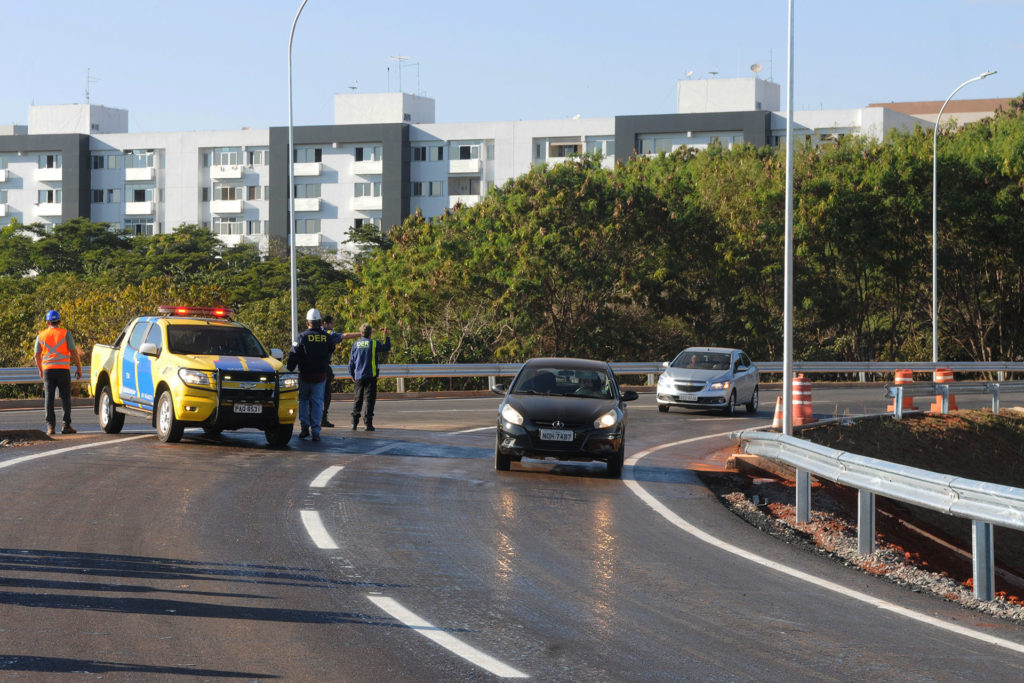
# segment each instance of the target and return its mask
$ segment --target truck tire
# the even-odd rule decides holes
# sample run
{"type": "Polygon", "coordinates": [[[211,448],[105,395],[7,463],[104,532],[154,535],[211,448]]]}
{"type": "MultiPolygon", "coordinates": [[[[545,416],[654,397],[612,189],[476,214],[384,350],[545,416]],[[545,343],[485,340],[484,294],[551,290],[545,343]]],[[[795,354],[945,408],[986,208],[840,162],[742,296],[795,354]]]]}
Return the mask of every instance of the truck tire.
{"type": "Polygon", "coordinates": [[[160,394],[157,404],[156,419],[157,434],[159,441],[167,443],[174,443],[180,441],[184,430],[184,426],[175,416],[172,396],[170,391],[165,391],[160,394]]]}
{"type": "Polygon", "coordinates": [[[110,434],[115,434],[120,433],[123,427],[125,419],[125,415],[117,412],[112,397],[112,391],[110,385],[106,384],[102,389],[99,402],[99,423],[104,432],[110,434]]]}
{"type": "Polygon", "coordinates": [[[280,424],[265,430],[265,436],[269,445],[274,448],[281,448],[287,445],[291,438],[293,433],[294,424],[280,424]]]}

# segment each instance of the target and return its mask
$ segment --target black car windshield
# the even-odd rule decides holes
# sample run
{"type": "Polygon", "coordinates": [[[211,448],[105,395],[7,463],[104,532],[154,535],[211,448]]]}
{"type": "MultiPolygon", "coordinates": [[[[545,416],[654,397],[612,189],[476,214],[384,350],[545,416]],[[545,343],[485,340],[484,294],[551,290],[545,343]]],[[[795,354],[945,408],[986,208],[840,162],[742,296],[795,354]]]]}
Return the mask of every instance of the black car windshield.
{"type": "Polygon", "coordinates": [[[168,325],[167,331],[169,352],[177,354],[188,355],[228,355],[258,357],[266,357],[265,350],[249,329],[243,327],[192,325],[168,325]]]}
{"type": "Polygon", "coordinates": [[[530,394],[605,399],[614,398],[612,379],[605,370],[590,368],[569,368],[537,365],[523,369],[511,390],[513,394],[530,394]]]}
{"type": "Polygon", "coordinates": [[[678,355],[671,363],[671,367],[704,370],[728,370],[730,367],[730,355],[726,353],[686,350],[678,355]]]}

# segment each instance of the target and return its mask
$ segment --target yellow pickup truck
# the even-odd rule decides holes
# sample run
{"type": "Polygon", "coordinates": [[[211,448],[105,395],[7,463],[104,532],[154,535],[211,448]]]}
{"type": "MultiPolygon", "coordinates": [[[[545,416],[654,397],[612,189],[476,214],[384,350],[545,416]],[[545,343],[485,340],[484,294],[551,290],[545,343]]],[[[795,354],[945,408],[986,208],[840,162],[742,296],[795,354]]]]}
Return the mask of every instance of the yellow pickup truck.
{"type": "Polygon", "coordinates": [[[292,436],[298,401],[298,376],[285,369],[279,348],[267,352],[246,325],[230,320],[230,308],[167,307],[159,308],[159,315],[138,317],[128,323],[113,345],[94,345],[91,358],[90,392],[101,428],[107,433],[120,433],[127,414],[136,414],[151,421],[161,442],[179,442],[186,427],[200,427],[211,434],[242,428],[262,429],[270,446],[284,447],[292,436]]]}

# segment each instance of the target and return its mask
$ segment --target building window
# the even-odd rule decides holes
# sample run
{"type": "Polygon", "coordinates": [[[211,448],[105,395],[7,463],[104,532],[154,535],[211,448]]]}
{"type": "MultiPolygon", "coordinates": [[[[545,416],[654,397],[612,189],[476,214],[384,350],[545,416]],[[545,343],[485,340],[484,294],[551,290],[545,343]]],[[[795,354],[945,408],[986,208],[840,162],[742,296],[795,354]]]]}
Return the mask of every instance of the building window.
{"type": "Polygon", "coordinates": [[[268,162],[268,150],[261,149],[259,150],[251,150],[247,152],[247,159],[248,165],[266,165],[268,162]]]}
{"type": "Polygon", "coordinates": [[[7,202],[7,190],[0,190],[0,204],[6,204],[7,202]]]}
{"type": "Polygon", "coordinates": [[[320,219],[316,218],[311,218],[309,219],[297,219],[295,222],[295,226],[296,234],[315,234],[321,232],[320,219]]]}
{"type": "Polygon", "coordinates": [[[92,155],[91,160],[91,166],[93,170],[104,169],[105,167],[105,155],[92,155]]]}
{"type": "Polygon", "coordinates": [[[411,196],[424,196],[424,182],[411,182],[411,196]]]}
{"type": "Polygon", "coordinates": [[[41,154],[39,157],[39,168],[47,168],[51,169],[56,168],[62,168],[62,154],[41,154]]]}
{"type": "Polygon", "coordinates": [[[355,161],[382,161],[382,146],[378,145],[373,146],[357,146],[355,149],[355,161]]]}
{"type": "Polygon", "coordinates": [[[104,191],[101,189],[92,189],[91,192],[91,203],[104,203],[104,191]]]}
{"type": "Polygon", "coordinates": [[[242,161],[242,151],[240,147],[223,147],[212,149],[212,164],[216,166],[225,166],[223,165],[233,166],[240,165],[242,161]]]}
{"type": "Polygon", "coordinates": [[[137,236],[142,235],[150,235],[154,234],[154,223],[150,221],[132,220],[128,220],[125,224],[125,229],[129,232],[137,236]]]}
{"type": "Polygon", "coordinates": [[[215,200],[241,200],[243,195],[243,190],[242,186],[236,185],[222,184],[218,183],[213,186],[213,196],[215,200]]]}
{"type": "Polygon", "coordinates": [[[247,186],[246,191],[246,197],[249,201],[268,199],[269,195],[267,191],[270,187],[266,186],[257,186],[247,186]]]}
{"type": "Polygon", "coordinates": [[[453,153],[452,158],[462,160],[478,159],[480,155],[480,144],[459,144],[457,143],[453,145],[453,153]]]}
{"type": "Polygon", "coordinates": [[[321,184],[317,183],[309,183],[307,184],[296,185],[294,189],[295,194],[295,198],[317,198],[321,196],[321,184]]]}
{"type": "Polygon", "coordinates": [[[582,153],[582,144],[578,142],[560,142],[558,143],[551,143],[550,148],[550,157],[555,158],[564,158],[572,156],[580,156],[582,153]]]}
{"type": "Polygon", "coordinates": [[[152,187],[148,187],[132,186],[130,185],[125,187],[125,195],[128,202],[142,202],[153,201],[154,195],[154,191],[152,187]]]}
{"type": "Polygon", "coordinates": [[[644,155],[655,155],[663,152],[667,154],[672,151],[672,140],[668,137],[646,136],[639,137],[639,145],[640,153],[644,155]]]}
{"type": "Polygon", "coordinates": [[[412,147],[412,161],[426,161],[427,157],[427,147],[412,147]]]}
{"type": "Polygon", "coordinates": [[[451,177],[449,181],[450,194],[455,196],[472,195],[480,195],[481,183],[480,178],[461,178],[451,177]]]}
{"type": "Polygon", "coordinates": [[[378,197],[381,193],[381,182],[358,182],[354,184],[354,197],[378,197]]]}
{"type": "Polygon", "coordinates": [[[428,184],[428,196],[441,196],[443,193],[443,181],[430,181],[428,184]]]}
{"type": "Polygon", "coordinates": [[[121,203],[121,188],[116,188],[114,189],[107,189],[107,203],[121,203]]]}
{"type": "Polygon", "coordinates": [[[261,234],[262,228],[261,221],[257,220],[246,221],[246,234],[252,235],[257,234],[261,234]]]}
{"type": "Polygon", "coordinates": [[[354,218],[354,227],[357,228],[361,227],[365,224],[366,225],[375,225],[379,230],[380,224],[380,218],[354,218]]]}
{"type": "Polygon", "coordinates": [[[38,190],[38,204],[58,204],[62,203],[62,190],[58,189],[47,189],[43,190],[38,190]]]}
{"type": "Polygon", "coordinates": [[[215,217],[213,220],[213,233],[221,235],[238,235],[242,234],[245,227],[244,223],[236,218],[223,218],[215,217]]]}
{"type": "Polygon", "coordinates": [[[150,168],[154,166],[154,162],[155,154],[154,150],[132,150],[125,153],[125,168],[150,168]]]}
{"type": "Polygon", "coordinates": [[[444,161],[444,146],[431,146],[427,148],[428,150],[428,161],[444,161]]]}
{"type": "Polygon", "coordinates": [[[210,201],[210,188],[204,186],[201,190],[201,202],[205,203],[210,201]]]}
{"type": "Polygon", "coordinates": [[[295,162],[298,163],[307,163],[322,162],[322,148],[299,148],[294,150],[295,162]]]}

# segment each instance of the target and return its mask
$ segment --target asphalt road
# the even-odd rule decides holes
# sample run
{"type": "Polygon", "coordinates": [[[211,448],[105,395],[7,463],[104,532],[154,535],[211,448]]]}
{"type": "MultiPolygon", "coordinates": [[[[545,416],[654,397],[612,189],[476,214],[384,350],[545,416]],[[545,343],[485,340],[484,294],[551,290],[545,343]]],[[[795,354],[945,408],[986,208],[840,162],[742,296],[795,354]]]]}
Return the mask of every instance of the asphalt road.
{"type": "MultiPolygon", "coordinates": [[[[282,679],[307,681],[486,680],[502,677],[581,681],[770,680],[1021,680],[1024,676],[1024,629],[851,570],[763,535],[724,509],[687,468],[730,446],[729,431],[770,422],[776,394],[763,391],[760,414],[729,419],[709,413],[658,412],[650,394],[631,405],[624,480],[607,479],[600,464],[525,461],[500,474],[492,469],[496,398],[380,400],[374,433],[327,428],[319,444],[293,440],[290,450],[270,450],[259,432],[244,431],[211,438],[190,430],[180,444],[161,444],[146,424],[129,419],[121,436],[102,435],[90,410],[75,409],[76,435],[0,452],[0,680],[282,679]]],[[[816,414],[884,411],[881,388],[816,388],[816,414]]],[[[0,429],[38,427],[41,411],[0,411],[0,429]]],[[[343,425],[347,401],[332,405],[335,422],[343,425]]]]}

